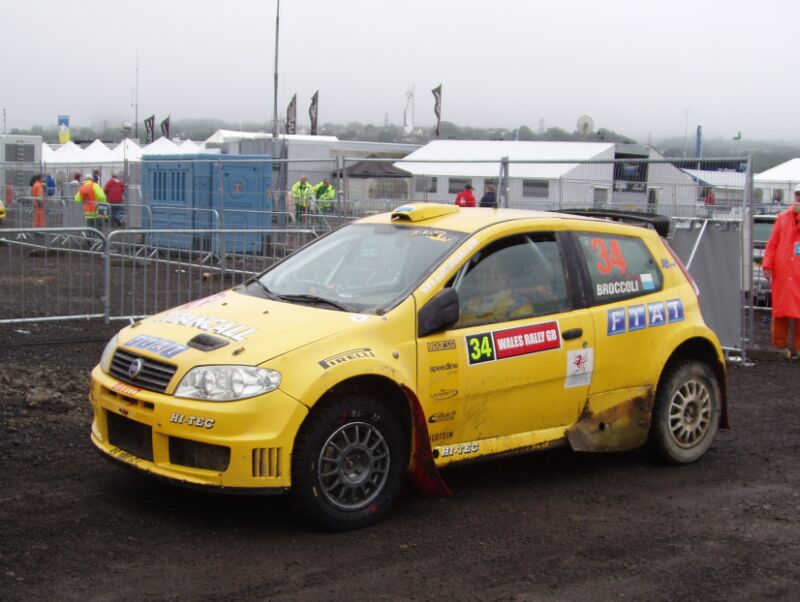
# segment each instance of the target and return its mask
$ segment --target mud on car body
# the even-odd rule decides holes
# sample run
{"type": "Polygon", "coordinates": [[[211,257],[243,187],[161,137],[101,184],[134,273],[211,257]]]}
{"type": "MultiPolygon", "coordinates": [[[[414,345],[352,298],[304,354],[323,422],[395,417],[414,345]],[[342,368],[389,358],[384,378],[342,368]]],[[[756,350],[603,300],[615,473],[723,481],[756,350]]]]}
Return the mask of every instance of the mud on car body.
{"type": "Polygon", "coordinates": [[[289,493],[297,510],[318,526],[343,530],[371,524],[386,512],[408,475],[427,493],[448,493],[439,469],[451,464],[566,444],[579,451],[622,451],[645,445],[667,463],[686,464],[702,457],[725,417],[725,364],[718,340],[701,319],[696,287],[659,233],[649,228],[563,214],[411,203],[386,214],[366,218],[332,232],[239,287],[163,312],[123,329],[108,344],[93,375],[90,399],[94,409],[92,441],[104,455],[145,473],[186,485],[236,492],[289,493]]]}

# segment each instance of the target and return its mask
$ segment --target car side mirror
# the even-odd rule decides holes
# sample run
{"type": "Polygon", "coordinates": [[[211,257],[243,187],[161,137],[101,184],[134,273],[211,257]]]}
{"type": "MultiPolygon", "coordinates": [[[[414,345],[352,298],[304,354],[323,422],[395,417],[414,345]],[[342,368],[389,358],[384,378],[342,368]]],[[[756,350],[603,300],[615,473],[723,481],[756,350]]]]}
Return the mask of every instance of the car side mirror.
{"type": "Polygon", "coordinates": [[[420,310],[418,316],[418,336],[423,337],[433,333],[448,329],[458,321],[459,315],[459,300],[457,292],[452,288],[445,288],[428,301],[420,310]]]}

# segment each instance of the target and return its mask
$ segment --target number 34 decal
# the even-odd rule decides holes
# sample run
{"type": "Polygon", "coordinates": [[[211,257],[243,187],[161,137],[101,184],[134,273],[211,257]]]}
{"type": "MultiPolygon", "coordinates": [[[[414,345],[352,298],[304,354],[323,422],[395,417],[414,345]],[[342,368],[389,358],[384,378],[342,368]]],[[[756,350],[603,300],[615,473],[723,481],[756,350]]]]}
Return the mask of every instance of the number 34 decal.
{"type": "Polygon", "coordinates": [[[606,241],[600,238],[594,238],[592,241],[592,248],[597,251],[600,259],[597,263],[597,269],[603,274],[609,274],[615,266],[622,274],[626,274],[627,268],[627,263],[622,253],[617,240],[612,239],[608,247],[606,241]]]}

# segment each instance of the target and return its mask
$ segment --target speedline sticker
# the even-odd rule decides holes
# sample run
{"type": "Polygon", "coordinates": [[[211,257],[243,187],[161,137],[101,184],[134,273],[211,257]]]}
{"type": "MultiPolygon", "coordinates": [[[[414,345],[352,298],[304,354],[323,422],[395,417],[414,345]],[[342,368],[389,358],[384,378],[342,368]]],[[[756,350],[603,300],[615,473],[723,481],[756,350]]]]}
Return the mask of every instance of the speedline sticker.
{"type": "Polygon", "coordinates": [[[554,349],[559,349],[561,345],[559,327],[556,321],[543,323],[502,330],[479,333],[465,337],[469,365],[471,365],[554,349]]]}

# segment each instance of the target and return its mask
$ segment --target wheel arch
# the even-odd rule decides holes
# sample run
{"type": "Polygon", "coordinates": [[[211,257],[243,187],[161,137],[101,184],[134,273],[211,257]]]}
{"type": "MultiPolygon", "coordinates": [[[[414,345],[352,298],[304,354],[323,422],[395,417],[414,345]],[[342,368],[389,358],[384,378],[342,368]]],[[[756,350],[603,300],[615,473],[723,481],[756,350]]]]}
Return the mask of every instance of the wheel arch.
{"type": "Polygon", "coordinates": [[[427,424],[424,412],[415,393],[409,388],[385,376],[373,374],[362,374],[345,379],[330,388],[312,405],[299,428],[298,433],[304,429],[315,412],[337,399],[351,392],[370,395],[394,414],[409,437],[409,464],[410,474],[415,484],[421,491],[430,495],[450,495],[450,491],[442,479],[434,461],[427,430],[427,424]]]}
{"type": "Polygon", "coordinates": [[[658,380],[658,387],[663,386],[664,376],[676,365],[687,360],[694,360],[699,361],[709,366],[716,378],[720,393],[720,428],[730,428],[728,411],[727,376],[725,365],[719,354],[715,345],[708,338],[694,337],[684,341],[674,349],[665,363],[658,380]]]}

